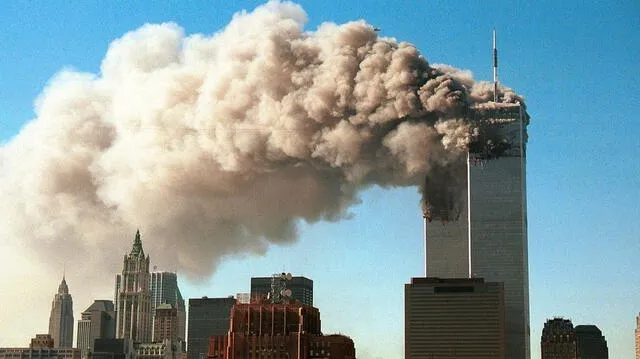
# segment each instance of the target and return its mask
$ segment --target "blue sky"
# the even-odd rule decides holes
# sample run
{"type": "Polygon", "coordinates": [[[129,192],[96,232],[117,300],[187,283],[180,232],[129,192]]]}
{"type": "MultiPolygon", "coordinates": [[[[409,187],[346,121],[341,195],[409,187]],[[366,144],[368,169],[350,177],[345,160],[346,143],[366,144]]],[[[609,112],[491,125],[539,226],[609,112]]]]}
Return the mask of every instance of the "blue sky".
{"type": "MultiPolygon", "coordinates": [[[[527,169],[532,358],[539,357],[539,336],[545,319],[555,316],[569,317],[576,324],[597,324],[609,341],[610,358],[632,358],[634,318],[640,310],[640,163],[640,125],[637,120],[640,104],[637,85],[640,81],[640,4],[636,1],[535,2],[503,1],[473,1],[464,3],[444,1],[372,1],[368,2],[300,1],[309,16],[308,31],[327,21],[339,23],[362,18],[381,29],[381,34],[413,43],[431,63],[444,63],[472,71],[477,79],[491,79],[491,29],[498,29],[501,81],[525,96],[530,117],[527,169]]],[[[353,219],[332,223],[301,224],[300,241],[290,246],[272,247],[266,256],[230,257],[206,283],[182,283],[184,297],[221,296],[248,291],[249,278],[283,270],[314,279],[315,302],[322,314],[324,332],[338,331],[352,336],[362,358],[403,358],[403,284],[422,273],[422,226],[416,189],[372,189],[361,194],[362,203],[352,208],[353,219]]],[[[253,10],[260,2],[191,1],[185,4],[174,1],[149,3],[104,1],[72,4],[60,0],[42,3],[20,1],[4,3],[0,11],[0,140],[9,141],[34,115],[33,102],[51,77],[65,67],[97,73],[109,42],[146,23],[177,22],[188,34],[217,32],[241,9],[253,10]]],[[[76,303],[77,312],[91,303],[76,303]]],[[[1,343],[16,347],[24,343],[1,343]]]]}

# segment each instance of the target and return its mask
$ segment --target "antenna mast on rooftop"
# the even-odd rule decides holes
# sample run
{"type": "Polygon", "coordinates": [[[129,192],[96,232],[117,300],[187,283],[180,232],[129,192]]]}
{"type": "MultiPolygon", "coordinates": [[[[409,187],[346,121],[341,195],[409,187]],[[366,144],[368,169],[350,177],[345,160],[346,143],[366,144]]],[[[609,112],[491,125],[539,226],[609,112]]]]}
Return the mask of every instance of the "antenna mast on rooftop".
{"type": "Polygon", "coordinates": [[[497,30],[493,29],[493,74],[494,96],[494,102],[498,102],[498,54],[497,50],[496,31],[497,30]]]}

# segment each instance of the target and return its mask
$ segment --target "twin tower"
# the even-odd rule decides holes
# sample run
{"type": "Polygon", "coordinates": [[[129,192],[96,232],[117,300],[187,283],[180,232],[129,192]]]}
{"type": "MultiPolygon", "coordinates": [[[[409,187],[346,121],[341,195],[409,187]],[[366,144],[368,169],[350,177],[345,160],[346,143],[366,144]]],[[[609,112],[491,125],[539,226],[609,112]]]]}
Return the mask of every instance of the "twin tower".
{"type": "Polygon", "coordinates": [[[406,311],[405,350],[407,359],[445,356],[464,357],[463,352],[469,350],[475,353],[470,357],[483,358],[477,350],[485,350],[493,340],[496,349],[487,350],[486,358],[530,359],[528,259],[526,193],[526,129],[529,119],[524,104],[511,104],[491,102],[487,105],[473,109],[470,120],[485,129],[493,137],[471,145],[465,162],[460,160],[458,173],[464,173],[464,189],[457,200],[461,204],[458,219],[450,222],[451,216],[425,218],[425,278],[416,278],[405,287],[406,311]],[[469,331],[469,339],[462,343],[459,333],[469,331]],[[447,339],[442,326],[450,326],[452,336],[447,339]],[[434,333],[424,329],[428,323],[434,323],[434,333]],[[451,309],[451,317],[444,318],[444,313],[451,309]],[[460,307],[453,308],[455,300],[460,300],[460,307]],[[425,340],[441,340],[428,345],[425,340]],[[445,347],[444,352],[437,352],[437,347],[445,347]],[[477,346],[472,348],[472,340],[477,340],[477,346]],[[489,332],[494,329],[497,334],[492,337],[489,332]]]}

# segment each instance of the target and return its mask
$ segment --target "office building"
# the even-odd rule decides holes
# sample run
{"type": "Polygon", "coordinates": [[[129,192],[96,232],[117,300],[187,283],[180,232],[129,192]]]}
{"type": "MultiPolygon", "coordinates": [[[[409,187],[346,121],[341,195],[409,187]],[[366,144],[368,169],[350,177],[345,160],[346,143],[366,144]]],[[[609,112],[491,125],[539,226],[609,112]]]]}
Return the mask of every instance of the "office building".
{"type": "Polygon", "coordinates": [[[94,351],[94,343],[96,339],[111,339],[115,338],[115,331],[116,321],[115,310],[113,302],[109,300],[95,300],[94,303],[81,313],[81,320],[78,321],[77,348],[90,351],[94,351]]]}
{"type": "Polygon", "coordinates": [[[236,295],[236,299],[237,303],[245,304],[249,304],[251,301],[251,294],[249,293],[237,293],[236,295]]]}
{"type": "Polygon", "coordinates": [[[18,358],[39,359],[82,359],[81,350],[68,347],[69,348],[54,347],[54,338],[49,334],[38,334],[32,339],[28,348],[0,348],[0,359],[14,359],[18,358]]]}
{"type": "Polygon", "coordinates": [[[54,343],[54,348],[71,348],[73,345],[73,329],[74,325],[73,310],[73,304],[71,295],[70,294],[64,275],[62,281],[58,288],[58,291],[55,295],[52,303],[52,307],[49,320],[49,333],[53,339],[54,343]]]}
{"type": "Polygon", "coordinates": [[[342,335],[322,335],[319,309],[295,301],[278,303],[254,302],[247,304],[238,303],[233,307],[231,317],[231,326],[227,335],[211,336],[208,357],[212,359],[286,358],[299,359],[323,358],[344,359],[355,359],[355,347],[353,342],[349,337],[342,335]]]}
{"type": "Polygon", "coordinates": [[[31,339],[29,346],[30,349],[45,349],[54,348],[54,341],[53,337],[49,334],[36,334],[36,336],[35,337],[31,339]]]}
{"type": "Polygon", "coordinates": [[[636,355],[635,353],[636,359],[640,359],[640,312],[636,318],[635,340],[635,347],[636,355]]]}
{"type": "MultiPolygon", "coordinates": [[[[300,276],[294,276],[286,282],[286,288],[291,290],[291,298],[298,301],[303,304],[310,306],[313,306],[313,281],[308,278],[300,276]]],[[[251,297],[254,298],[258,296],[264,296],[270,293],[273,277],[251,277],[251,297]]],[[[282,274],[277,274],[277,276],[284,275],[282,274]]]]}
{"type": "Polygon", "coordinates": [[[134,343],[133,348],[136,359],[181,359],[182,352],[175,342],[167,340],[151,343],[134,343]]]}
{"type": "Polygon", "coordinates": [[[579,359],[608,359],[608,348],[606,340],[599,328],[594,325],[579,325],[574,328],[576,334],[577,354],[579,359]]]}
{"type": "Polygon", "coordinates": [[[545,324],[542,332],[541,341],[541,359],[578,359],[575,328],[570,320],[557,317],[549,320],[545,324]]]}
{"type": "Polygon", "coordinates": [[[506,359],[505,322],[505,309],[503,285],[499,283],[486,282],[480,278],[442,279],[437,278],[413,278],[410,284],[405,284],[405,359],[439,358],[506,359]]]}
{"type": "Polygon", "coordinates": [[[94,350],[91,354],[91,359],[131,359],[135,358],[135,353],[134,342],[129,339],[96,339],[94,343],[94,350]]]}
{"type": "Polygon", "coordinates": [[[154,311],[153,328],[153,342],[161,342],[168,340],[175,344],[178,340],[178,321],[177,308],[176,308],[170,304],[159,304],[154,311]]]}
{"type": "Polygon", "coordinates": [[[149,284],[151,299],[151,315],[154,316],[154,312],[157,307],[162,304],[169,304],[176,309],[177,320],[176,327],[176,339],[184,340],[186,337],[186,313],[185,302],[178,287],[177,274],[172,272],[154,271],[150,273],[150,284],[149,284]]]}
{"type": "Polygon", "coordinates": [[[210,336],[224,335],[228,332],[230,325],[231,310],[236,301],[232,296],[227,298],[208,298],[206,297],[189,299],[188,328],[187,351],[188,359],[207,359],[209,340],[210,336]]]}
{"type": "Polygon", "coordinates": [[[133,245],[130,253],[124,256],[122,273],[116,277],[116,286],[117,290],[116,295],[116,338],[121,339],[129,339],[135,342],[149,342],[151,339],[151,324],[152,318],[150,310],[149,273],[149,256],[145,256],[143,249],[139,231],[137,231],[135,237],[133,245]]]}
{"type": "Polygon", "coordinates": [[[442,184],[431,183],[432,179],[427,177],[425,187],[425,198],[438,204],[437,208],[425,208],[426,263],[425,268],[427,277],[457,278],[481,277],[487,281],[504,283],[506,318],[507,358],[530,359],[528,259],[526,194],[526,128],[528,117],[524,105],[496,103],[490,103],[493,107],[477,107],[469,114],[471,122],[482,128],[485,135],[471,142],[467,159],[451,163],[447,171],[454,174],[443,191],[442,184]]]}

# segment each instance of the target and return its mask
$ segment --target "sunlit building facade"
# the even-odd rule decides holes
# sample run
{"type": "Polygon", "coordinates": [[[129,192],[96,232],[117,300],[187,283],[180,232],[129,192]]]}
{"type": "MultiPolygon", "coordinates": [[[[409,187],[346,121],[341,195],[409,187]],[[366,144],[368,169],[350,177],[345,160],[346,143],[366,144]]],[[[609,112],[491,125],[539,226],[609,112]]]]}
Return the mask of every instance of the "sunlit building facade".
{"type": "Polygon", "coordinates": [[[59,286],[58,290],[53,299],[51,312],[49,320],[49,333],[53,339],[54,343],[54,348],[73,348],[73,330],[74,326],[73,307],[73,302],[64,276],[59,286]]]}
{"type": "Polygon", "coordinates": [[[227,334],[223,335],[212,336],[209,341],[208,359],[248,359],[271,358],[306,359],[355,359],[355,347],[352,339],[343,335],[322,335],[321,328],[320,314],[317,308],[302,304],[298,301],[293,301],[289,303],[277,303],[255,302],[247,304],[238,303],[232,308],[230,328],[227,334]]]}
{"type": "Polygon", "coordinates": [[[127,339],[137,342],[151,342],[152,321],[149,285],[149,256],[145,256],[143,249],[139,231],[138,230],[135,237],[131,252],[124,256],[122,273],[116,277],[116,310],[117,314],[116,329],[116,338],[121,339],[127,339]]]}

